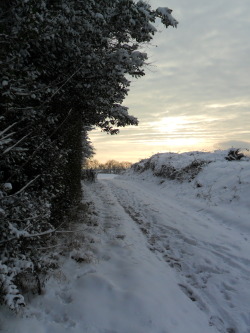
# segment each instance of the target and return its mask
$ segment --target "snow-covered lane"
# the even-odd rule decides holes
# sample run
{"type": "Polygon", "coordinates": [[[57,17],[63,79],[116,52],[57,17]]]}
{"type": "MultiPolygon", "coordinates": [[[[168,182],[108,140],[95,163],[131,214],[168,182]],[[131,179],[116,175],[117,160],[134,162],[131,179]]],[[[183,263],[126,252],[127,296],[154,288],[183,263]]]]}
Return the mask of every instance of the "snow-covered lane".
{"type": "MultiPolygon", "coordinates": [[[[62,266],[55,276],[48,281],[44,295],[32,299],[23,316],[15,317],[5,308],[0,316],[0,330],[6,333],[32,333],[36,332],[43,333],[175,333],[214,333],[218,332],[206,313],[200,309],[183,292],[176,280],[175,272],[164,260],[160,260],[149,248],[147,239],[134,220],[134,216],[119,203],[116,191],[121,193],[122,187],[118,190],[119,183],[113,183],[113,180],[104,180],[94,183],[84,184],[84,203],[90,206],[92,221],[89,226],[84,219],[79,222],[79,235],[75,234],[73,238],[91,241],[77,251],[80,256],[90,255],[90,261],[75,261],[71,255],[65,259],[62,266]],[[82,227],[84,237],[80,236],[82,227]]],[[[72,249],[73,255],[76,250],[72,249]]]]}
{"type": "MultiPolygon", "coordinates": [[[[113,320],[113,332],[150,333],[180,333],[193,332],[218,332],[209,320],[209,316],[200,309],[184,294],[176,281],[175,273],[164,260],[159,260],[153,252],[149,249],[147,239],[134,220],[134,215],[119,202],[119,196],[115,190],[122,194],[122,188],[109,177],[102,176],[103,179],[94,184],[88,184],[85,188],[85,196],[94,203],[99,221],[103,226],[111,242],[101,249],[100,257],[105,259],[105,263],[101,264],[102,276],[116,287],[116,293],[106,295],[101,301],[105,307],[107,320],[113,320]],[[116,295],[118,290],[126,295],[125,300],[116,295]],[[112,305],[107,302],[109,298],[112,305]]],[[[98,305],[95,310],[98,316],[104,311],[98,305]]],[[[101,277],[99,284],[103,282],[101,277]]]]}
{"type": "Polygon", "coordinates": [[[250,248],[249,240],[250,235],[243,232],[231,223],[230,227],[225,221],[226,214],[218,214],[218,207],[208,207],[206,203],[202,204],[196,200],[180,200],[172,193],[161,189],[159,185],[141,181],[118,178],[107,180],[99,179],[106,192],[111,190],[125,211],[140,227],[148,242],[148,246],[160,260],[164,261],[174,269],[180,288],[198,307],[207,313],[211,324],[215,326],[220,332],[232,332],[245,333],[250,332],[250,310],[249,306],[250,296],[250,262],[249,258],[250,248]]]}
{"type": "Polygon", "coordinates": [[[228,206],[224,215],[221,207],[213,206],[185,194],[181,195],[176,183],[162,183],[158,179],[151,182],[139,180],[139,176],[115,177],[110,175],[101,177],[94,183],[83,183],[84,198],[82,204],[82,211],[73,233],[69,233],[68,250],[62,255],[60,268],[51,275],[41,296],[31,297],[23,313],[16,316],[5,308],[1,306],[0,319],[0,331],[7,333],[33,332],[46,333],[187,333],[250,333],[249,305],[250,301],[249,238],[247,219],[242,222],[246,233],[238,223],[233,224],[233,219],[238,217],[236,212],[228,206]]]}

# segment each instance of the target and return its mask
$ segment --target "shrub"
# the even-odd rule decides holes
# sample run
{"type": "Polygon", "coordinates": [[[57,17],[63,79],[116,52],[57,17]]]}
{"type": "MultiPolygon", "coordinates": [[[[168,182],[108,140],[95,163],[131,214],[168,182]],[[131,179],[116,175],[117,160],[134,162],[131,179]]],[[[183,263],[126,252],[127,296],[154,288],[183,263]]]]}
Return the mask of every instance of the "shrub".
{"type": "Polygon", "coordinates": [[[241,160],[241,159],[246,156],[241,152],[240,153],[241,149],[235,149],[233,148],[229,150],[228,154],[225,158],[226,160],[231,161],[241,160]]]}

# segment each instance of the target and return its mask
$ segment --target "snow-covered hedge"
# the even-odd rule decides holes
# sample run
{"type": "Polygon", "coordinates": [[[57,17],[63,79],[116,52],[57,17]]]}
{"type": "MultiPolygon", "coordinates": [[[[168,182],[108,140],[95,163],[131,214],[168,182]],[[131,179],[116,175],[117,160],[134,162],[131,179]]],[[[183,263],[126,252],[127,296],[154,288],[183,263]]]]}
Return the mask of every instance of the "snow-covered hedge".
{"type": "Polygon", "coordinates": [[[0,185],[0,213],[1,217],[0,232],[0,301],[5,303],[12,309],[17,309],[24,304],[20,280],[26,274],[33,275],[39,284],[39,275],[47,266],[46,251],[49,235],[62,224],[69,209],[78,203],[81,193],[80,181],[82,159],[90,157],[93,152],[88,136],[88,131],[94,126],[98,126],[107,133],[116,134],[119,127],[138,123],[137,119],[129,114],[127,109],[122,103],[128,92],[130,83],[128,77],[143,77],[147,55],[139,50],[140,44],[151,40],[156,30],[154,23],[158,17],[166,27],[178,25],[168,8],[152,9],[146,2],[129,0],[90,0],[86,1],[68,0],[53,1],[49,0],[15,0],[0,2],[0,41],[1,45],[0,60],[1,69],[0,88],[0,185]]]}
{"type": "Polygon", "coordinates": [[[226,168],[227,162],[225,161],[232,161],[249,160],[239,149],[231,149],[227,151],[216,151],[213,153],[202,152],[198,151],[182,153],[158,153],[147,159],[142,160],[139,162],[132,165],[132,168],[135,172],[142,173],[148,170],[150,170],[153,174],[155,176],[181,181],[187,180],[190,181],[194,179],[204,167],[210,163],[218,161],[223,161],[226,168]]]}

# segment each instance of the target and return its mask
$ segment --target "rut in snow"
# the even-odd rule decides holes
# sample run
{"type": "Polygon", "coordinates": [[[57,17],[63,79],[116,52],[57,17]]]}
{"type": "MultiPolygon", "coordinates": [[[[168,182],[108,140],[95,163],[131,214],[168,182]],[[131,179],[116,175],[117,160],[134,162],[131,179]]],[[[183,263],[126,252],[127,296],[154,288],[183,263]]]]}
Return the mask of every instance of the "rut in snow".
{"type": "Polygon", "coordinates": [[[167,196],[156,189],[145,186],[138,182],[116,178],[112,180],[100,180],[96,185],[96,193],[103,201],[107,200],[107,192],[112,199],[111,205],[121,205],[125,211],[137,224],[147,240],[149,249],[155,253],[159,260],[163,260],[175,270],[180,288],[198,307],[207,313],[210,319],[210,324],[216,327],[219,332],[242,333],[237,329],[239,320],[244,316],[247,325],[249,320],[244,311],[244,303],[239,309],[239,301],[245,293],[243,286],[250,285],[249,277],[250,273],[250,259],[241,256],[243,249],[230,238],[230,230],[217,221],[211,216],[202,214],[202,210],[198,211],[193,207],[186,207],[172,197],[167,196]]]}

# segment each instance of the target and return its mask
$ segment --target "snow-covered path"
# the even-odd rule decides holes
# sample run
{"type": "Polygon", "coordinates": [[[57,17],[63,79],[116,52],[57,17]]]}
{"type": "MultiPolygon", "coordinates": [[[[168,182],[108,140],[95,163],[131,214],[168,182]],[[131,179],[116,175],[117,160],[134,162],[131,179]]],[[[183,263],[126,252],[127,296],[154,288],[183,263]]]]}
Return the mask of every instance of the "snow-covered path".
{"type": "Polygon", "coordinates": [[[250,333],[250,242],[250,232],[245,211],[241,214],[232,208],[236,206],[211,205],[188,194],[188,185],[168,182],[163,183],[150,177],[145,181],[134,175],[113,178],[107,175],[101,175],[95,183],[83,183],[84,205],[89,207],[92,223],[88,223],[83,216],[76,227],[79,232],[72,234],[72,243],[82,241],[82,247],[69,249],[69,255],[62,259],[63,265],[48,281],[44,295],[33,298],[24,311],[24,315],[16,317],[5,308],[1,308],[0,317],[0,331],[7,333],[177,333],[250,333]]]}
{"type": "Polygon", "coordinates": [[[222,332],[250,332],[250,264],[249,255],[250,251],[249,234],[224,222],[227,212],[221,213],[218,207],[212,208],[195,200],[177,201],[176,196],[172,195],[155,184],[140,181],[115,178],[107,180],[101,178],[96,186],[100,188],[95,193],[103,196],[103,201],[107,194],[114,197],[144,234],[148,247],[158,258],[162,262],[173,268],[178,285],[193,303],[207,314],[209,322],[222,332]]]}
{"type": "MultiPolygon", "coordinates": [[[[159,224],[159,230],[162,235],[161,242],[159,235],[148,238],[151,233],[151,221],[153,226],[159,212],[149,205],[158,198],[144,196],[145,188],[138,183],[100,175],[98,182],[94,184],[90,184],[85,187],[85,193],[91,201],[95,203],[95,208],[98,213],[98,218],[111,241],[106,243],[107,254],[102,247],[102,257],[108,261],[108,278],[117,287],[125,292],[126,298],[117,300],[113,295],[104,295],[103,304],[107,311],[106,318],[113,318],[113,330],[106,332],[125,333],[155,333],[218,332],[213,325],[217,325],[216,318],[210,320],[209,316],[185,295],[189,291],[184,285],[180,287],[175,274],[168,262],[168,258],[158,256],[157,238],[164,248],[167,235],[170,231],[173,237],[176,237],[175,229],[159,224]],[[106,300],[110,297],[116,310],[114,314],[106,300]],[[141,200],[141,194],[145,198],[141,200]]],[[[149,189],[146,194],[149,196],[153,194],[149,189]]],[[[161,212],[165,212],[165,206],[161,212]]],[[[170,255],[171,260],[175,259],[170,255]]],[[[99,312],[102,313],[102,307],[99,312]]]]}

